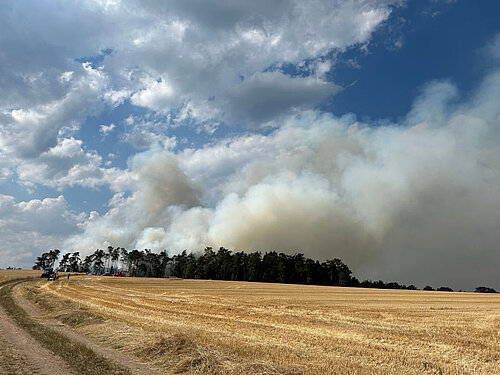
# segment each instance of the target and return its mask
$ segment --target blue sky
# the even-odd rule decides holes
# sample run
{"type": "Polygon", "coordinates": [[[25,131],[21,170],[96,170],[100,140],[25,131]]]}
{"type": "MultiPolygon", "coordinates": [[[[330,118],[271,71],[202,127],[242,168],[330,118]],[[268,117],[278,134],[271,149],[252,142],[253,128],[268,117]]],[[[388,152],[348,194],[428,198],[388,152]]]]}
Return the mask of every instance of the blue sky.
{"type": "Polygon", "coordinates": [[[353,69],[347,64],[342,64],[332,73],[332,79],[345,85],[355,82],[353,86],[336,96],[330,108],[336,114],[351,112],[371,118],[395,118],[403,116],[409,111],[413,100],[422,86],[429,81],[447,79],[453,81],[464,95],[476,87],[487,66],[484,61],[485,56],[481,55],[480,50],[498,31],[498,22],[494,16],[500,9],[500,3],[493,1],[485,1],[477,2],[461,1],[450,4],[443,2],[412,1],[406,7],[400,8],[391,15],[397,24],[395,39],[401,38],[402,44],[400,48],[387,47],[387,30],[383,28],[376,32],[371,43],[370,53],[363,55],[354,49],[345,54],[344,59],[356,59],[360,65],[360,69],[353,69]],[[398,18],[405,20],[397,22],[398,18]]]}
{"type": "Polygon", "coordinates": [[[475,280],[499,287],[496,271],[489,266],[498,261],[497,195],[493,187],[499,180],[497,75],[500,58],[499,2],[492,1],[401,0],[296,1],[181,1],[60,3],[48,1],[8,1],[0,18],[0,48],[4,51],[0,58],[0,238],[0,265],[30,266],[34,257],[50,248],[86,252],[109,245],[177,252],[186,248],[196,251],[208,245],[247,250],[302,252],[319,259],[342,257],[360,276],[416,283],[426,280],[466,287],[475,280]],[[475,272],[464,282],[458,276],[471,265],[475,272]]]}

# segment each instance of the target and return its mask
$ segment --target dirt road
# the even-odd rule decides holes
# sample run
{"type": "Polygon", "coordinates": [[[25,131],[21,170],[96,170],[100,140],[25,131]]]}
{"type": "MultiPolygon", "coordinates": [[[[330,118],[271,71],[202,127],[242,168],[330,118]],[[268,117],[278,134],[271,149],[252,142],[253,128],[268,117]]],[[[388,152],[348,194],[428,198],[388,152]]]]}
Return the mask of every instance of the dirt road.
{"type": "MultiPolygon", "coordinates": [[[[55,375],[77,375],[61,358],[43,347],[24,330],[17,325],[5,310],[0,305],[0,346],[4,340],[7,344],[0,353],[0,374],[17,374],[22,375],[26,374],[55,375]]],[[[124,369],[124,373],[140,375],[160,375],[158,371],[123,354],[100,346],[86,337],[75,332],[55,320],[44,319],[44,312],[23,297],[19,291],[20,283],[13,288],[12,295],[15,303],[25,311],[35,322],[61,334],[68,338],[73,342],[85,345],[86,347],[91,348],[93,352],[109,361],[114,362],[124,369]]],[[[80,373],[85,373],[85,369],[81,369],[80,373]]],[[[0,289],[7,286],[3,285],[0,289]]]]}
{"type": "MultiPolygon", "coordinates": [[[[18,327],[4,309],[0,305],[0,335],[8,346],[3,348],[5,351],[2,356],[6,356],[8,360],[0,362],[0,374],[6,374],[11,372],[16,374],[69,375],[74,374],[61,358],[44,348],[35,340],[22,329],[18,327]]],[[[7,285],[1,285],[0,289],[4,288],[7,285]]]]}

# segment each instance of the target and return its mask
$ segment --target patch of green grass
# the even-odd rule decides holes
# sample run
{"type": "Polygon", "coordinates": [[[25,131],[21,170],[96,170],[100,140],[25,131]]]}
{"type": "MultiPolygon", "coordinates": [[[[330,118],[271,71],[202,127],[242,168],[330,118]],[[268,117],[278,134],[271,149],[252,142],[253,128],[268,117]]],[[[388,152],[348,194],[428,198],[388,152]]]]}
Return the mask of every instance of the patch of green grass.
{"type": "Polygon", "coordinates": [[[43,346],[63,359],[75,372],[80,374],[97,375],[108,374],[112,375],[131,374],[129,370],[118,365],[97,354],[85,345],[71,340],[62,334],[51,329],[33,320],[29,316],[21,307],[17,305],[12,295],[12,289],[18,282],[11,282],[0,290],[0,304],[14,320],[20,326],[24,329],[43,346]]]}

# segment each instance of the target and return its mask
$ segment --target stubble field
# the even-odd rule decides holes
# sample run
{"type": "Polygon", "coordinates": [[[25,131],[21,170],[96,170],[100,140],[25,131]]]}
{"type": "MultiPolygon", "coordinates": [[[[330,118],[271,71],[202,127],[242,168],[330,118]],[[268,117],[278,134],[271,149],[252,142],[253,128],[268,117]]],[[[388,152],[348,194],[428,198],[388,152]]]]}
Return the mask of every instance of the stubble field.
{"type": "Polygon", "coordinates": [[[12,269],[10,270],[0,270],[0,285],[10,280],[18,279],[31,278],[39,278],[42,272],[42,271],[35,270],[17,269],[12,269]]]}
{"type": "Polygon", "coordinates": [[[288,374],[500,374],[500,296],[483,294],[365,289],[218,281],[97,277],[84,276],[56,282],[39,282],[30,290],[41,298],[63,301],[66,318],[72,308],[76,329],[100,342],[141,358],[168,372],[196,374],[245,374],[249,373],[288,374]],[[86,322],[85,313],[93,317],[86,322]]]}

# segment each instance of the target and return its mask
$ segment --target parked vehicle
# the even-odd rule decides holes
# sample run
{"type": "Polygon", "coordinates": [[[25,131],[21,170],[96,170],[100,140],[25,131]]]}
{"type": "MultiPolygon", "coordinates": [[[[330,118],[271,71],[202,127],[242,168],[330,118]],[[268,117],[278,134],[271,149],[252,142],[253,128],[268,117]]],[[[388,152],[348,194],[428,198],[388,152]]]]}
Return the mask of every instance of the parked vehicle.
{"type": "Polygon", "coordinates": [[[41,278],[49,278],[52,273],[54,272],[53,269],[54,268],[45,268],[41,276],[41,278]]]}

